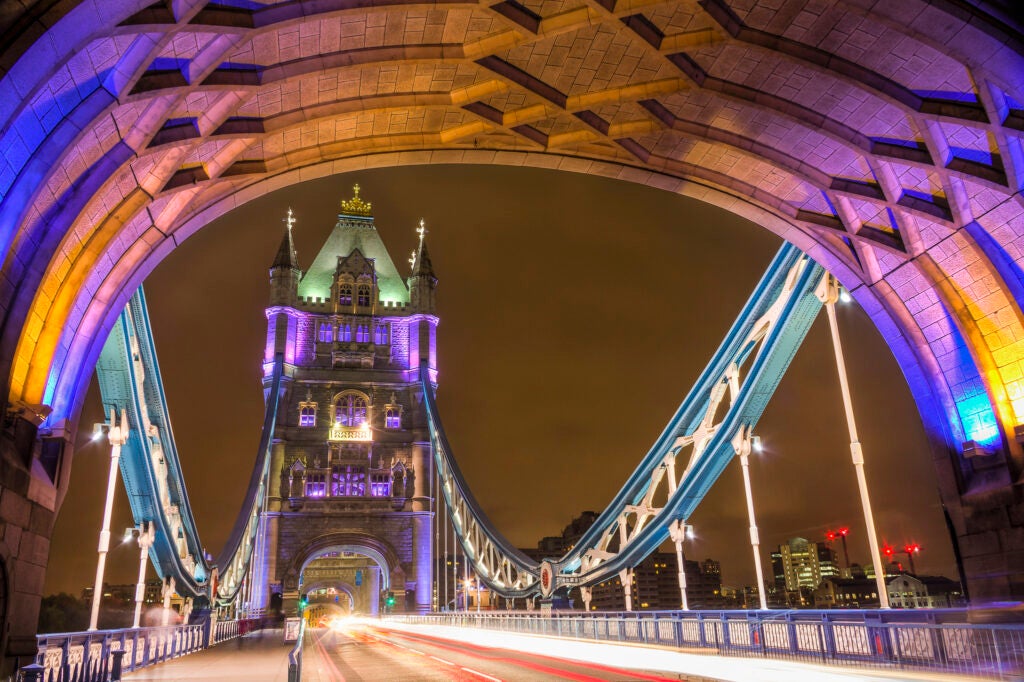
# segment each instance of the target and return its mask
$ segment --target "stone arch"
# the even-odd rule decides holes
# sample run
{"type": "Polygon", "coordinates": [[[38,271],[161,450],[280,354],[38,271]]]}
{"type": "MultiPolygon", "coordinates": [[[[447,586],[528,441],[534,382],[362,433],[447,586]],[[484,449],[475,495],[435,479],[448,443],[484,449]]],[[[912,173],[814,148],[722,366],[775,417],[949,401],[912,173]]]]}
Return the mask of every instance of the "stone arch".
{"type": "MultiPolygon", "coordinates": [[[[541,166],[641,182],[720,205],[781,235],[833,271],[872,317],[906,374],[930,435],[944,453],[936,459],[945,502],[960,536],[975,533],[961,500],[993,486],[1008,493],[1024,466],[1016,429],[1024,424],[1024,170],[1024,27],[996,2],[949,3],[918,0],[865,8],[833,0],[815,14],[795,0],[770,8],[727,0],[638,6],[614,0],[586,0],[562,13],[546,7],[379,3],[370,8],[334,0],[223,10],[202,0],[154,8],[149,0],[29,2],[4,19],[4,35],[32,25],[32,33],[2,42],[0,91],[17,95],[0,101],[0,371],[11,403],[54,408],[45,428],[73,433],[90,368],[111,325],[132,290],[164,255],[214,216],[267,191],[311,177],[398,163],[496,163],[541,166]],[[359,50],[345,50],[334,28],[342,20],[364,28],[359,50]],[[601,66],[563,57],[556,42],[570,39],[601,66]],[[359,20],[372,11],[398,29],[380,37],[359,20]],[[402,79],[379,78],[383,64],[404,68],[402,79]],[[356,94],[345,89],[351,81],[369,84],[356,94]],[[416,13],[434,11],[428,28],[416,13]]],[[[1021,589],[999,577],[1002,592],[1021,589]]]]}
{"type": "Polygon", "coordinates": [[[339,532],[321,536],[310,541],[296,551],[283,576],[286,590],[297,587],[300,576],[308,564],[326,552],[350,552],[366,556],[376,563],[381,568],[381,589],[389,589],[390,585],[396,582],[396,575],[404,582],[404,573],[401,568],[400,558],[394,548],[385,540],[361,532],[339,532]]]}
{"type": "Polygon", "coordinates": [[[307,594],[322,588],[331,587],[335,587],[347,596],[349,603],[348,613],[354,612],[355,604],[354,592],[356,588],[352,585],[343,581],[322,580],[311,584],[310,586],[303,585],[303,588],[307,594]]]}

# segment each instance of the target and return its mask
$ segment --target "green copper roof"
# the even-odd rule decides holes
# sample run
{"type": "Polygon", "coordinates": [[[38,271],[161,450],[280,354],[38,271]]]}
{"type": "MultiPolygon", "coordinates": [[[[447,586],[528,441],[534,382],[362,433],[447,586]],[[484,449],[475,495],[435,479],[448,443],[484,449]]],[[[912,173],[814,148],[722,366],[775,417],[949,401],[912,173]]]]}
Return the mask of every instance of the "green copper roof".
{"type": "Polygon", "coordinates": [[[381,301],[408,303],[410,299],[406,284],[398,272],[374,225],[372,216],[360,215],[350,215],[341,213],[332,232],[298,285],[298,296],[329,299],[338,258],[348,256],[357,247],[366,258],[374,260],[381,301]]]}

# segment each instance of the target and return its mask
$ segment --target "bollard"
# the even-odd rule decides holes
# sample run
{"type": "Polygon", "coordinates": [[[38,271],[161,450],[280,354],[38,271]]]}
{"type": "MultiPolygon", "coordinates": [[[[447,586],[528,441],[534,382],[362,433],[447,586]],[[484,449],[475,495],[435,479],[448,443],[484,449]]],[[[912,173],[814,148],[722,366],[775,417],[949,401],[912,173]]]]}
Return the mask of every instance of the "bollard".
{"type": "Polygon", "coordinates": [[[42,665],[34,663],[23,667],[20,670],[23,682],[42,682],[45,669],[42,665]]]}
{"type": "Polygon", "coordinates": [[[113,659],[111,671],[110,682],[120,682],[122,674],[122,661],[123,657],[126,653],[124,649],[120,649],[116,650],[112,650],[111,653],[113,659]]]}

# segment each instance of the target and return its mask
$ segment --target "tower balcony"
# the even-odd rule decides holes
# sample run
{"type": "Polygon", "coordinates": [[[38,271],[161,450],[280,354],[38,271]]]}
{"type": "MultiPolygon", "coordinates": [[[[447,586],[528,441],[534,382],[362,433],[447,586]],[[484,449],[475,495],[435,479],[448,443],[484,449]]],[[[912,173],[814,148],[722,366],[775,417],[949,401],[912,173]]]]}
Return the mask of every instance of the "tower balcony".
{"type": "Polygon", "coordinates": [[[328,440],[332,442],[369,442],[373,441],[372,433],[368,423],[364,423],[357,426],[344,426],[336,424],[331,427],[328,434],[328,440]]]}

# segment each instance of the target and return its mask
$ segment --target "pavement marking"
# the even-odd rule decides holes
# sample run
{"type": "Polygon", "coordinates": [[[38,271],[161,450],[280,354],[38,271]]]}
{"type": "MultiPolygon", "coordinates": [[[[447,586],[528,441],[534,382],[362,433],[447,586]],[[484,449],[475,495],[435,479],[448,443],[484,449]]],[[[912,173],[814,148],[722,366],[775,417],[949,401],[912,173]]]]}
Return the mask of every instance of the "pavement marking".
{"type": "Polygon", "coordinates": [[[472,669],[465,667],[461,667],[461,670],[465,671],[471,674],[490,680],[494,682],[504,682],[498,678],[494,677],[472,669]]]}
{"type": "Polygon", "coordinates": [[[429,658],[447,665],[454,666],[455,666],[455,664],[451,662],[441,658],[431,655],[430,654],[429,658]]]}

